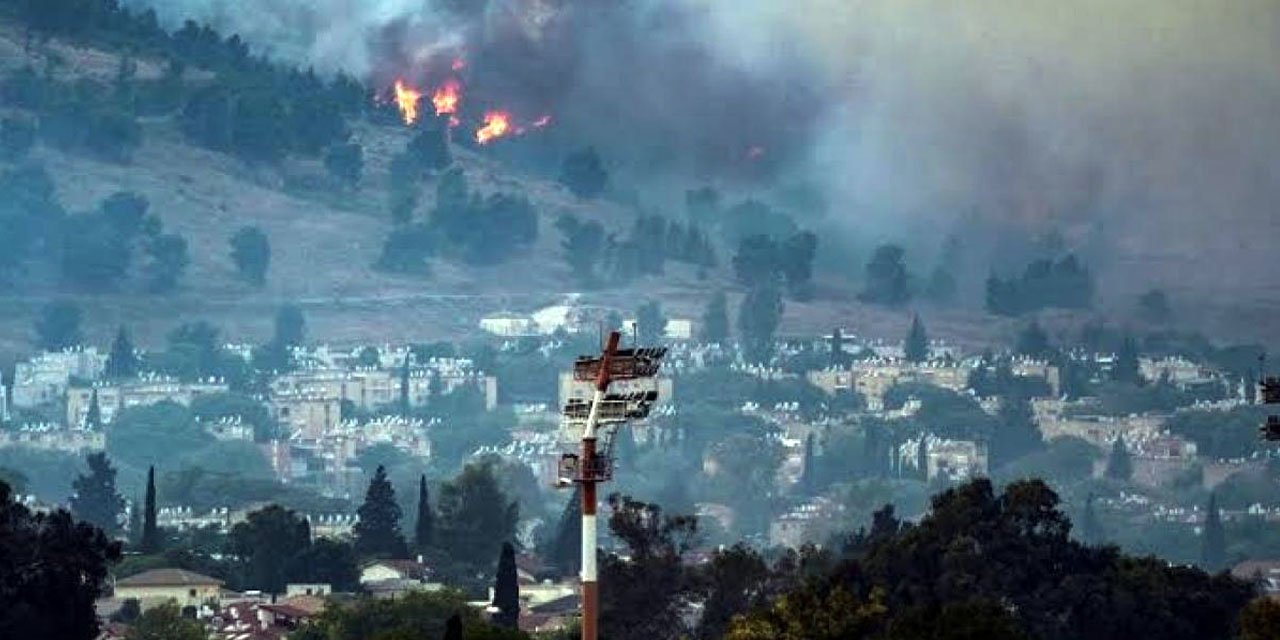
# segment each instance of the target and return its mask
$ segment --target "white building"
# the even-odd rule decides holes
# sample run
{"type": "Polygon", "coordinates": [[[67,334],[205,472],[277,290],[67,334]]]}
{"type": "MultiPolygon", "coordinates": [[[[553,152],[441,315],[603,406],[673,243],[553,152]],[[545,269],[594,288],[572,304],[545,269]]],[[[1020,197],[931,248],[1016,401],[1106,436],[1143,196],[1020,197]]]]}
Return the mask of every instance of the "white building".
{"type": "MultiPolygon", "coordinates": [[[[693,339],[694,325],[693,320],[673,318],[667,320],[664,330],[664,338],[671,340],[689,340],[693,339]]],[[[633,319],[629,319],[623,322],[623,328],[627,334],[634,334],[636,331],[637,320],[633,319]]]]}
{"type": "Polygon", "coordinates": [[[102,374],[108,357],[91,347],[57,352],[47,352],[28,361],[16,364],[13,385],[13,406],[17,408],[30,408],[53,402],[61,401],[73,377],[85,381],[95,380],[102,374]]]}
{"type": "Polygon", "coordinates": [[[539,334],[538,325],[531,316],[512,313],[500,313],[495,315],[482,318],[479,324],[480,328],[490,334],[503,337],[514,337],[533,336],[539,334]]]}

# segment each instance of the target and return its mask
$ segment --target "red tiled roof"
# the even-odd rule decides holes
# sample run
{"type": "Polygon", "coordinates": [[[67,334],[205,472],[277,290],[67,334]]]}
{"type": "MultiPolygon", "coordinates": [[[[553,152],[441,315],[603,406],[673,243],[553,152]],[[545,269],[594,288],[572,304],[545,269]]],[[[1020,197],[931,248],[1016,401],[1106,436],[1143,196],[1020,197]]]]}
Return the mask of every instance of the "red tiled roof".
{"type": "Polygon", "coordinates": [[[135,587],[201,586],[221,586],[223,581],[207,576],[177,568],[161,568],[147,571],[116,581],[116,586],[135,587]]]}

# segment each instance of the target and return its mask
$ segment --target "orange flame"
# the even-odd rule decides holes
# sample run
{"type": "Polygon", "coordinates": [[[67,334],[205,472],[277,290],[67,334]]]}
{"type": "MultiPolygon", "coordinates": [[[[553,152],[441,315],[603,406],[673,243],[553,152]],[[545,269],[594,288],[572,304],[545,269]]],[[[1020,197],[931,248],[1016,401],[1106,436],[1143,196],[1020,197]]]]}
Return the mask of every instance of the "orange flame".
{"type": "Polygon", "coordinates": [[[451,78],[434,91],[432,95],[432,101],[436,115],[447,115],[456,114],[461,98],[461,84],[456,80],[451,78]]]}
{"type": "Polygon", "coordinates": [[[395,100],[406,125],[412,125],[418,120],[419,114],[419,103],[422,97],[422,92],[409,86],[402,80],[397,80],[394,87],[395,95],[395,100]]]}
{"type": "Polygon", "coordinates": [[[509,113],[502,111],[490,111],[485,113],[484,118],[484,125],[476,131],[476,140],[479,144],[483,145],[506,135],[512,131],[511,121],[511,117],[509,113]]]}

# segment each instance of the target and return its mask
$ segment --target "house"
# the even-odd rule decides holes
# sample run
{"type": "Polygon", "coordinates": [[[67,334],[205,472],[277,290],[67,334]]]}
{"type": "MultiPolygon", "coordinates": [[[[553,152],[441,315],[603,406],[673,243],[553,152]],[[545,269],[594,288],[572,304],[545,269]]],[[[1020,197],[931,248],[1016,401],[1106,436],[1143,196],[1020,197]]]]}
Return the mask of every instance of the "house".
{"type": "Polygon", "coordinates": [[[181,607],[197,607],[207,604],[217,604],[222,596],[223,581],[215,578],[176,568],[164,568],[151,570],[115,581],[114,592],[115,598],[120,600],[137,599],[144,610],[150,607],[170,601],[175,602],[181,607]]]}
{"type": "Polygon", "coordinates": [[[572,621],[580,617],[581,598],[579,594],[573,593],[539,604],[535,604],[527,609],[522,609],[518,622],[520,630],[529,633],[549,633],[563,630],[569,627],[572,621]]]}
{"type": "Polygon", "coordinates": [[[147,376],[138,379],[114,383],[99,382],[88,385],[73,384],[66,391],[66,425],[73,428],[80,425],[85,421],[95,394],[98,399],[103,424],[110,424],[118,413],[128,408],[152,405],[167,401],[189,406],[197,396],[225,393],[230,389],[224,381],[215,379],[201,382],[189,383],[162,376],[147,376]]]}
{"type": "Polygon", "coordinates": [[[410,580],[425,582],[430,578],[430,572],[426,565],[418,560],[408,559],[385,559],[368,562],[362,567],[360,579],[361,584],[390,580],[410,580]]]}
{"type": "Polygon", "coordinates": [[[1273,596],[1280,596],[1280,560],[1246,560],[1234,566],[1231,570],[1232,576],[1238,579],[1254,583],[1259,585],[1263,593],[1273,596]]]}
{"type": "Polygon", "coordinates": [[[232,640],[282,640],[316,615],[315,611],[296,606],[288,601],[277,603],[243,601],[231,604],[220,609],[210,619],[208,625],[212,632],[210,638],[232,640]]]}

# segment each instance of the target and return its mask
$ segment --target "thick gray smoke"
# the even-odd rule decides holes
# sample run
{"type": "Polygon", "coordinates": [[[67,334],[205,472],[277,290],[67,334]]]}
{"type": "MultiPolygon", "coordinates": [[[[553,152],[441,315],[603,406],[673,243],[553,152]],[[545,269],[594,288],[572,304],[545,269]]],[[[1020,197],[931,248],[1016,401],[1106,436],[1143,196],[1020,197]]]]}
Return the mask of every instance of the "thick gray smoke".
{"type": "Polygon", "coordinates": [[[1117,257],[1114,270],[1157,285],[1161,278],[1208,287],[1249,277],[1280,230],[1275,204],[1280,195],[1280,3],[1268,0],[1215,3],[1196,0],[962,0],[951,2],[905,2],[898,0],[297,0],[150,0],[166,20],[191,16],[246,35],[257,47],[325,69],[346,69],[381,84],[400,74],[432,80],[455,55],[466,56],[468,89],[479,104],[498,103],[529,113],[550,113],[579,139],[628,149],[624,162],[680,172],[687,183],[733,175],[765,175],[820,184],[831,202],[831,218],[864,238],[894,236],[936,247],[939,229],[977,220],[1015,226],[1031,234],[1058,229],[1074,247],[1117,257]],[[1211,268],[1185,270],[1183,259],[1199,259],[1211,268]],[[750,172],[756,162],[770,170],[750,172]]]}

